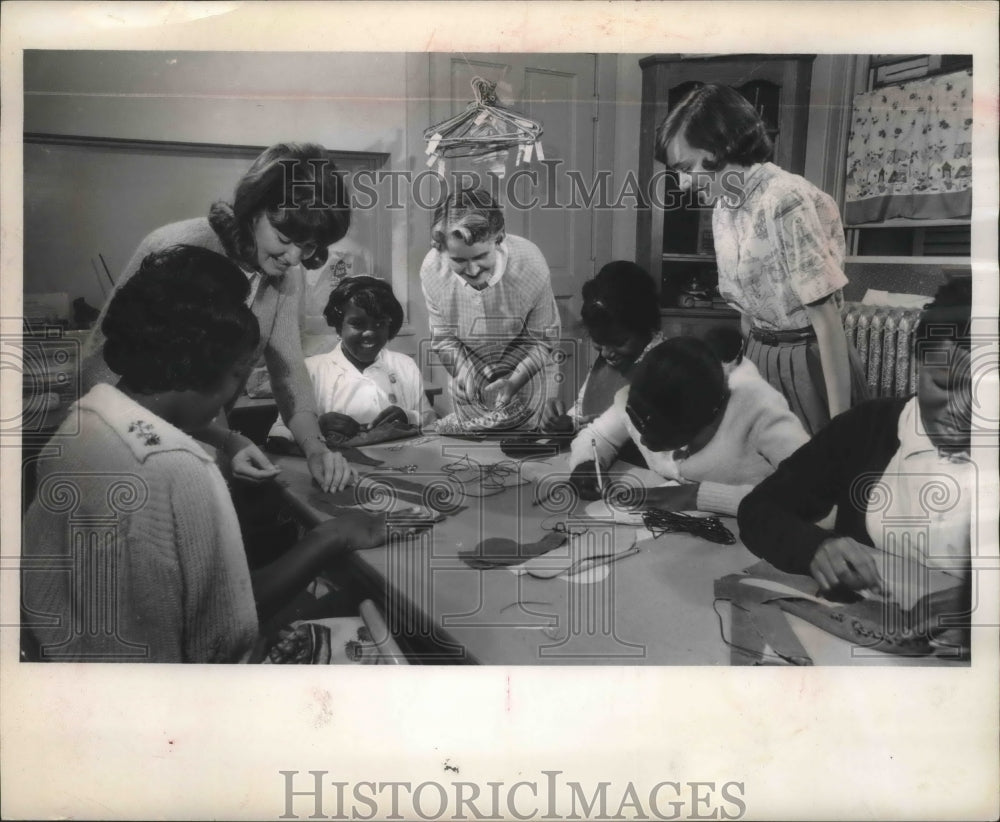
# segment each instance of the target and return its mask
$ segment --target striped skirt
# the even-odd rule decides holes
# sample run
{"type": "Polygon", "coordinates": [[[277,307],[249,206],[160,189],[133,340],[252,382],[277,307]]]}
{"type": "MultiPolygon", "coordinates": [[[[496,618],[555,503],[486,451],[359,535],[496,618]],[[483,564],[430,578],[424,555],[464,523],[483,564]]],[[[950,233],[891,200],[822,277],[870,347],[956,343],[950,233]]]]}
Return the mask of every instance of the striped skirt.
{"type": "MultiPolygon", "coordinates": [[[[789,339],[762,341],[752,331],[746,342],[745,356],[756,365],[762,377],[785,396],[793,413],[799,418],[807,432],[812,436],[830,421],[828,401],[818,343],[814,335],[803,335],[798,339],[789,339]]],[[[871,392],[866,380],[865,369],[854,347],[848,342],[852,406],[871,397],[871,392]]]]}

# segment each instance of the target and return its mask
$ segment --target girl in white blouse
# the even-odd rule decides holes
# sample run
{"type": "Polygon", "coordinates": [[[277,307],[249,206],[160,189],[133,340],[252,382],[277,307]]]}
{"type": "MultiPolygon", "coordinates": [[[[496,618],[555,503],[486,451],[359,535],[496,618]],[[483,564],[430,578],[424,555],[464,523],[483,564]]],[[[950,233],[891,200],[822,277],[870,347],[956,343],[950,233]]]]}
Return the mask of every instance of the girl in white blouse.
{"type": "MultiPolygon", "coordinates": [[[[419,367],[411,357],[384,347],[397,334],[402,324],[403,310],[388,282],[368,275],[346,278],[332,292],[324,310],[325,319],[342,339],[332,351],[305,359],[313,385],[316,404],[323,429],[332,427],[349,439],[360,432],[395,422],[420,426],[431,422],[437,417],[427,402],[419,367]]],[[[279,418],[272,427],[268,438],[291,440],[290,433],[279,418]]],[[[280,443],[269,442],[270,448],[280,443]]]]}

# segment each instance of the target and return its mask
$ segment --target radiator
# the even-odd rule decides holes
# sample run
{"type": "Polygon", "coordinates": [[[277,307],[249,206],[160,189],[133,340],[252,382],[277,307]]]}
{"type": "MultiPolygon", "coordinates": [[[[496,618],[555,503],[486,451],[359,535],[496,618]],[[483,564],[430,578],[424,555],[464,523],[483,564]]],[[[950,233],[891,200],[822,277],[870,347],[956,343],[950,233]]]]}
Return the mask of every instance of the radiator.
{"type": "Polygon", "coordinates": [[[916,392],[916,372],[914,360],[914,333],[921,309],[897,308],[865,305],[860,303],[847,302],[844,307],[843,320],[848,340],[854,345],[866,369],[868,382],[875,397],[903,397],[916,392]]]}

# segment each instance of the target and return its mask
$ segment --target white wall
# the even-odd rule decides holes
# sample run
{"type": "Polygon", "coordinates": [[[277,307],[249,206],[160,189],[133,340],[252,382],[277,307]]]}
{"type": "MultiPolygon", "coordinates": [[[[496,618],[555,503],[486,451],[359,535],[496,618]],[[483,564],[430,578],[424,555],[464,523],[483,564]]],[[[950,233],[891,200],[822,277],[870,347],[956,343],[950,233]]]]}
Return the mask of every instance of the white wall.
{"type": "MultiPolygon", "coordinates": [[[[389,168],[422,171],[424,164],[422,131],[430,122],[430,58],[425,54],[375,53],[27,52],[25,56],[25,131],[129,139],[265,146],[282,140],[314,141],[339,150],[387,153],[389,168]]],[[[101,300],[90,260],[109,243],[79,233],[93,230],[69,215],[58,225],[38,227],[25,241],[25,287],[27,291],[66,290],[74,297],[84,293],[94,305],[101,300]],[[32,268],[32,250],[53,242],[94,248],[91,257],[46,266],[44,273],[32,268]]],[[[602,90],[601,119],[610,121],[614,181],[619,186],[638,165],[641,88],[640,54],[615,54],[613,89],[602,90]]],[[[390,217],[391,270],[394,287],[407,307],[410,329],[419,336],[426,332],[426,312],[419,288],[418,269],[427,247],[430,215],[405,206],[390,217]]],[[[806,174],[820,184],[828,179],[830,105],[841,101],[844,58],[819,55],[814,63],[806,174]]],[[[634,259],[636,216],[632,209],[611,212],[610,248],[598,249],[599,258],[634,259]]],[[[190,203],[182,180],[176,187],[148,192],[160,209],[172,202],[188,216],[204,215],[209,203],[190,203]]],[[[113,202],[93,203],[88,189],[75,192],[81,209],[113,210],[113,202]]],[[[116,232],[116,222],[112,214],[101,214],[102,232],[116,232]]],[[[116,237],[120,244],[133,247],[140,236],[116,237]]],[[[417,339],[399,339],[401,349],[417,345],[417,339]]],[[[108,260],[114,274],[125,260],[108,260]]],[[[141,234],[131,223],[125,234],[141,234]]],[[[133,175],[121,173],[122,186],[133,175]]]]}
{"type": "MultiPolygon", "coordinates": [[[[285,140],[313,141],[337,150],[387,153],[389,169],[424,170],[423,129],[431,123],[431,60],[427,54],[30,51],[25,56],[25,132],[87,137],[261,146],[285,140]]],[[[142,235],[168,220],[155,218],[162,213],[174,219],[204,215],[212,199],[226,196],[230,171],[164,186],[161,172],[149,189],[150,211],[130,209],[127,219],[114,219],[115,188],[130,189],[131,203],[142,196],[135,179],[142,155],[132,155],[117,174],[115,157],[101,158],[99,171],[88,172],[61,194],[62,201],[76,201],[64,218],[28,225],[25,246],[25,290],[31,291],[63,290],[99,305],[103,297],[91,263],[102,252],[115,276],[142,235]],[[100,210],[102,214],[79,218],[87,210],[100,210]],[[94,185],[93,174],[101,174],[100,185],[94,185]]],[[[615,180],[637,167],[640,80],[636,55],[610,56],[603,73],[601,115],[614,163],[615,180]]],[[[428,246],[430,214],[406,205],[391,215],[391,270],[394,289],[407,307],[410,332],[418,336],[426,333],[426,312],[419,288],[418,269],[428,246]]],[[[601,258],[634,258],[635,217],[631,212],[614,211],[601,258]]],[[[46,162],[43,149],[31,147],[34,167],[46,162]]],[[[403,350],[417,347],[418,337],[398,341],[403,350]]],[[[54,168],[44,184],[59,184],[54,168]]],[[[70,149],[60,149],[59,163],[66,163],[70,149]]]]}

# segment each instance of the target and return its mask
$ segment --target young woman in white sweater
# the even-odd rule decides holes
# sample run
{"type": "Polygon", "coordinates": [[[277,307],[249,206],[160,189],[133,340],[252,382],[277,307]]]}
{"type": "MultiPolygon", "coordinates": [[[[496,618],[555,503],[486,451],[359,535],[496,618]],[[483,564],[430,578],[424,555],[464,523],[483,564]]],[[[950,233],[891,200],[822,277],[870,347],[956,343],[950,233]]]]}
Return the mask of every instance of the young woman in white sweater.
{"type": "Polygon", "coordinates": [[[613,406],[573,439],[570,458],[571,482],[584,500],[601,498],[595,456],[602,474],[612,465],[621,446],[632,438],[651,470],[680,484],[646,489],[643,505],[672,510],[703,510],[735,516],[741,500],[759,482],[772,473],[780,462],[808,440],[808,435],[779,392],[762,379],[748,360],[726,377],[719,359],[703,341],[690,337],[678,337],[663,342],[651,350],[637,366],[631,385],[617,392],[613,406]]]}
{"type": "Polygon", "coordinates": [[[246,304],[250,284],[236,265],[214,252],[192,246],[180,246],[146,256],[134,275],[115,292],[102,323],[105,362],[120,378],[116,385],[98,383],[78,403],[53,438],[61,447],[57,458],[40,461],[37,493],[24,522],[22,597],[25,620],[42,660],[79,661],[229,662],[245,661],[258,635],[258,617],[270,616],[302,589],[341,551],[374,546],[384,540],[384,518],[362,513],[346,515],[314,529],[273,563],[250,572],[229,492],[212,456],[190,435],[210,422],[240,387],[253,363],[260,334],[257,318],[246,304]]]}

